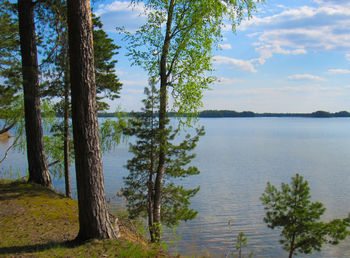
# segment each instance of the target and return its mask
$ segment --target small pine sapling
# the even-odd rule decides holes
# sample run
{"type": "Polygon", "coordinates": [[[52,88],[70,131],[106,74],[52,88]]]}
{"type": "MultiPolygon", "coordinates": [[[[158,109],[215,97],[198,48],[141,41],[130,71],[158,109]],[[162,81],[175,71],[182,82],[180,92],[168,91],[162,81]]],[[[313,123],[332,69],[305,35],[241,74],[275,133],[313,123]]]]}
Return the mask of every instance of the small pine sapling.
{"type": "Polygon", "coordinates": [[[290,185],[282,183],[280,191],[268,182],[266,189],[261,198],[261,200],[265,207],[266,213],[264,220],[270,229],[278,228],[282,229],[280,243],[283,244],[285,250],[289,251],[289,258],[298,253],[309,254],[315,250],[320,251],[324,243],[328,243],[334,245],[338,244],[340,240],[344,240],[348,236],[350,232],[348,228],[350,222],[350,218],[340,219],[335,219],[327,223],[319,220],[326,210],[321,202],[311,202],[310,189],[306,180],[297,173],[296,176],[292,177],[292,181],[290,185]]]}

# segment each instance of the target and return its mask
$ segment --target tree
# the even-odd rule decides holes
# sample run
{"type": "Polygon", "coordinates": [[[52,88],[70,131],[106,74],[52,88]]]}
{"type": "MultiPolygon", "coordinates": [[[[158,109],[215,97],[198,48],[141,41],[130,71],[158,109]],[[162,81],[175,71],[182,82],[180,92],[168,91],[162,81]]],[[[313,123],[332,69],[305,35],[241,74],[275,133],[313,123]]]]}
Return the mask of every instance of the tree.
{"type": "Polygon", "coordinates": [[[44,150],[43,135],[41,116],[40,103],[37,54],[34,18],[34,3],[30,0],[18,0],[18,6],[19,28],[22,63],[23,88],[25,117],[25,124],[27,147],[27,153],[29,169],[29,182],[37,183],[45,186],[52,187],[52,181],[48,169],[44,150]]]}
{"type": "Polygon", "coordinates": [[[21,90],[20,88],[21,84],[20,54],[19,43],[18,21],[15,16],[15,11],[12,4],[7,0],[5,0],[0,2],[0,79],[0,116],[4,122],[2,127],[0,130],[0,134],[7,132],[15,126],[18,121],[19,106],[21,106],[20,94],[21,90]]]}
{"type": "MultiPolygon", "coordinates": [[[[147,21],[136,33],[127,33],[126,38],[130,43],[128,49],[133,65],[137,65],[146,70],[151,78],[155,77],[159,80],[160,86],[159,128],[160,132],[166,132],[166,116],[168,109],[167,97],[169,86],[172,90],[172,94],[174,102],[174,106],[180,114],[187,113],[195,113],[202,104],[201,100],[204,90],[208,89],[215,78],[209,74],[212,72],[212,50],[218,43],[221,38],[221,29],[224,19],[228,18],[232,23],[234,28],[243,18],[246,10],[249,16],[255,8],[255,3],[260,1],[246,0],[225,0],[221,1],[213,0],[200,0],[196,1],[188,0],[149,0],[144,2],[146,7],[147,21]]],[[[166,169],[167,143],[166,133],[161,133],[155,184],[154,222],[160,225],[161,217],[161,197],[162,179],[166,169]]],[[[156,231],[157,239],[160,231],[156,231]]],[[[137,0],[132,2],[141,2],[137,0]]]]}
{"type": "Polygon", "coordinates": [[[303,177],[298,174],[292,178],[291,186],[282,182],[281,190],[279,190],[268,182],[266,189],[261,198],[262,203],[265,205],[266,215],[264,219],[269,228],[282,228],[280,241],[283,245],[285,250],[289,251],[289,257],[298,252],[306,254],[312,253],[313,250],[320,251],[323,244],[328,243],[335,245],[341,240],[345,239],[350,232],[346,229],[350,224],[350,218],[340,219],[335,219],[327,223],[319,221],[326,210],[320,202],[311,203],[310,189],[307,181],[304,181],[303,177]]]}
{"type": "MultiPolygon", "coordinates": [[[[67,6],[65,0],[51,0],[42,4],[42,8],[38,11],[43,26],[46,26],[44,44],[44,54],[45,58],[42,66],[47,80],[44,84],[43,96],[56,97],[62,98],[55,108],[57,115],[64,117],[63,121],[55,121],[55,125],[52,127],[54,135],[51,137],[46,137],[46,144],[49,156],[53,159],[54,169],[56,171],[64,169],[65,173],[66,196],[71,198],[70,175],[70,166],[71,162],[74,158],[71,152],[73,146],[70,134],[69,118],[71,117],[69,93],[70,93],[69,70],[68,44],[67,21],[66,10],[67,6]],[[62,147],[63,144],[63,153],[61,153],[62,147]]],[[[115,65],[117,61],[113,59],[119,46],[115,45],[112,40],[108,36],[102,29],[102,24],[98,17],[93,16],[93,37],[95,65],[96,87],[98,95],[98,110],[104,110],[110,108],[102,99],[107,97],[112,100],[119,97],[119,92],[121,88],[121,84],[118,78],[115,74],[115,65]]]]}
{"type": "MultiPolygon", "coordinates": [[[[155,183],[157,163],[157,158],[159,154],[159,140],[160,132],[158,126],[158,119],[156,115],[159,107],[159,95],[153,83],[150,87],[145,89],[146,98],[143,101],[144,105],[143,112],[135,117],[131,122],[131,126],[125,133],[128,135],[137,137],[137,142],[134,144],[130,144],[130,150],[134,155],[133,159],[128,160],[126,167],[130,172],[128,176],[124,179],[125,187],[122,192],[126,198],[128,211],[131,218],[142,216],[148,216],[148,224],[151,241],[155,242],[159,241],[159,237],[156,233],[160,225],[155,222],[153,217],[155,205],[155,183]]],[[[161,199],[161,223],[169,227],[177,226],[180,221],[186,221],[195,218],[197,212],[189,208],[190,203],[189,199],[199,191],[199,187],[192,189],[187,189],[174,183],[174,178],[184,178],[193,175],[199,174],[199,170],[195,167],[191,166],[187,166],[195,156],[194,154],[187,154],[195,148],[200,136],[204,134],[204,128],[197,129],[197,134],[193,137],[189,134],[186,135],[184,140],[176,145],[173,141],[180,131],[172,128],[169,124],[169,119],[166,120],[167,129],[163,132],[167,140],[167,156],[165,173],[163,177],[161,199]]]]}
{"type": "Polygon", "coordinates": [[[98,107],[99,111],[101,111],[109,109],[109,105],[105,102],[101,101],[103,98],[107,98],[113,100],[120,97],[119,96],[122,85],[119,80],[115,73],[115,67],[117,60],[113,58],[118,54],[117,50],[121,47],[115,44],[114,44],[112,39],[108,37],[105,31],[102,29],[103,25],[99,18],[93,15],[92,22],[93,20],[93,29],[95,68],[96,81],[96,85],[98,97],[98,107]]]}
{"type": "Polygon", "coordinates": [[[70,76],[72,107],[73,136],[75,153],[75,163],[77,184],[79,215],[79,225],[80,227],[77,239],[79,241],[95,238],[103,239],[116,237],[108,212],[104,188],[104,183],[97,116],[96,95],[96,88],[94,70],[94,63],[92,31],[92,23],[90,11],[90,0],[68,0],[68,23],[70,70],[70,76]]]}

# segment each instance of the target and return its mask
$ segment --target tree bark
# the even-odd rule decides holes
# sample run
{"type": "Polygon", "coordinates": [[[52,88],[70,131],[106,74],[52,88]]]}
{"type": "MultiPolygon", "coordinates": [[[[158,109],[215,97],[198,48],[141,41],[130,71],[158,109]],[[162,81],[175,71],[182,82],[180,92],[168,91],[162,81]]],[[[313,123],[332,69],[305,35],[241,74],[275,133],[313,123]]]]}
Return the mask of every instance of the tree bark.
{"type": "Polygon", "coordinates": [[[166,153],[167,145],[167,141],[165,133],[166,125],[167,103],[167,86],[168,82],[167,69],[167,59],[169,51],[171,36],[172,19],[173,15],[175,0],[171,0],[169,6],[167,19],[165,40],[164,40],[161,58],[160,65],[160,99],[159,116],[160,148],[159,157],[156,180],[155,179],[154,204],[153,218],[156,225],[155,236],[155,240],[157,243],[160,239],[161,211],[161,201],[160,203],[161,196],[162,178],[165,172],[166,153]]]}
{"type": "Polygon", "coordinates": [[[71,187],[70,175],[69,150],[69,109],[70,105],[69,98],[69,79],[68,75],[69,71],[69,66],[67,61],[66,63],[65,75],[64,84],[64,136],[64,165],[65,183],[66,197],[71,198],[72,198],[71,187]]]}
{"type": "Polygon", "coordinates": [[[116,236],[108,214],[106,199],[105,194],[101,152],[100,148],[96,101],[96,88],[94,70],[94,61],[92,31],[92,25],[90,9],[90,0],[68,0],[68,20],[70,67],[71,94],[72,110],[73,134],[75,157],[76,176],[78,197],[79,217],[79,224],[80,228],[76,241],[83,241],[94,238],[103,239],[115,238],[116,236]]]}
{"type": "Polygon", "coordinates": [[[155,232],[153,216],[153,203],[154,199],[153,188],[153,172],[154,162],[153,149],[153,145],[151,148],[151,166],[149,173],[148,186],[148,211],[147,209],[148,215],[148,224],[151,241],[152,243],[155,242],[155,232]]]}
{"type": "Polygon", "coordinates": [[[152,244],[154,241],[155,243],[155,231],[153,215],[154,197],[154,185],[153,180],[154,170],[155,164],[154,166],[155,156],[154,151],[156,150],[154,149],[155,143],[155,138],[154,140],[155,135],[154,120],[155,122],[154,113],[154,106],[153,99],[154,101],[153,90],[153,86],[155,85],[152,85],[152,106],[151,127],[151,134],[152,132],[151,141],[150,162],[149,176],[148,181],[148,219],[149,231],[152,244]]]}
{"type": "Polygon", "coordinates": [[[29,170],[29,182],[37,183],[52,188],[52,181],[49,173],[44,150],[40,103],[39,89],[38,68],[37,54],[34,19],[34,3],[30,0],[18,0],[18,7],[20,40],[22,63],[23,85],[24,94],[25,124],[27,147],[27,154],[29,170]]]}
{"type": "Polygon", "coordinates": [[[293,232],[292,238],[290,243],[290,247],[289,258],[292,258],[293,257],[294,249],[295,234],[297,233],[293,232]]]}

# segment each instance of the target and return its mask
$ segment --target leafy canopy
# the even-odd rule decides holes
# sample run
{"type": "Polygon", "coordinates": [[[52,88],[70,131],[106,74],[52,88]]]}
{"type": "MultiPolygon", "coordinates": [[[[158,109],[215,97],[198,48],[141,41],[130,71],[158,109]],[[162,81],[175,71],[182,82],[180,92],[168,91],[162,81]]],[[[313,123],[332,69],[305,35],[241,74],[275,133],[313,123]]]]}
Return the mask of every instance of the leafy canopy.
{"type": "MultiPolygon", "coordinates": [[[[147,23],[134,33],[126,33],[125,39],[129,41],[128,54],[133,64],[142,67],[152,77],[159,77],[159,66],[160,58],[166,58],[166,74],[167,86],[171,87],[171,91],[174,101],[174,107],[180,114],[196,112],[202,104],[203,91],[209,88],[210,84],[214,82],[212,59],[212,52],[222,38],[222,29],[226,20],[231,21],[233,31],[245,16],[249,17],[256,7],[256,1],[248,0],[179,0],[150,0],[143,1],[146,7],[147,23]]],[[[134,4],[142,1],[133,1],[134,4]]]]}
{"type": "Polygon", "coordinates": [[[0,1],[0,118],[4,119],[4,128],[14,123],[18,122],[20,116],[21,110],[23,107],[21,93],[21,72],[20,59],[18,22],[16,18],[15,8],[8,0],[0,1]]]}

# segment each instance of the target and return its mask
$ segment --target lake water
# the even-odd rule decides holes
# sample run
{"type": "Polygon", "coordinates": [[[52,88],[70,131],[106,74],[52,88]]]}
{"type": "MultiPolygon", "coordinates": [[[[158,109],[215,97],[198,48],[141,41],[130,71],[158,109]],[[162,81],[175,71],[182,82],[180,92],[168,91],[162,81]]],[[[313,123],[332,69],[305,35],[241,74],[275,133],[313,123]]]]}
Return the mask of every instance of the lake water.
{"type": "MultiPolygon", "coordinates": [[[[199,212],[195,220],[181,224],[177,229],[181,236],[177,248],[180,253],[188,255],[210,253],[215,256],[222,257],[233,248],[235,238],[240,231],[244,232],[248,238],[248,246],[243,252],[254,251],[254,257],[286,257],[287,253],[282,248],[278,241],[280,231],[269,229],[263,221],[265,212],[259,199],[269,181],[274,185],[280,187],[281,182],[290,182],[292,176],[298,173],[308,180],[313,201],[321,201],[327,209],[323,217],[325,221],[335,218],[346,217],[350,209],[350,119],[346,118],[320,119],[308,118],[201,118],[198,123],[205,126],[206,135],[202,137],[195,151],[197,155],[193,163],[200,169],[202,174],[177,182],[189,187],[201,186],[200,192],[192,199],[192,207],[199,212]]],[[[122,186],[122,178],[129,172],[123,167],[130,156],[127,144],[121,144],[113,151],[103,155],[106,191],[107,197],[112,197],[122,186]]],[[[350,257],[350,238],[337,246],[325,246],[320,253],[303,257],[350,257]]],[[[22,174],[26,167],[26,158],[22,153],[11,152],[6,162],[0,165],[0,171],[6,171],[11,164],[14,175],[19,168],[22,174]]],[[[64,185],[62,180],[55,180],[55,187],[63,191],[64,185]]],[[[111,206],[115,209],[120,208],[120,202],[114,202],[111,206]]],[[[0,153],[4,153],[6,143],[0,146],[0,153]]],[[[72,175],[73,187],[76,179],[72,175]]]]}

